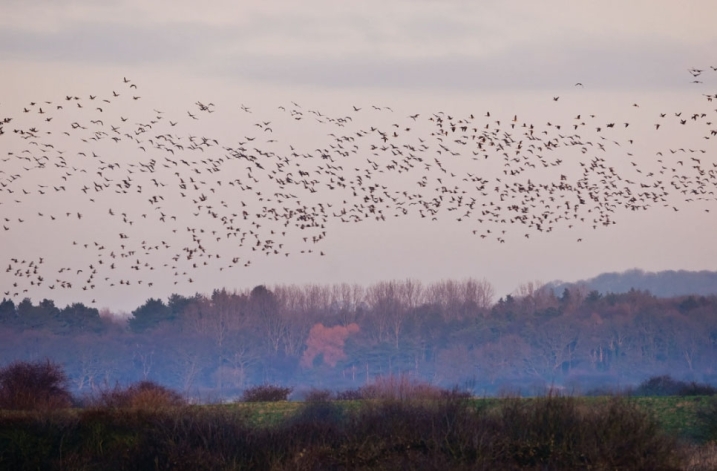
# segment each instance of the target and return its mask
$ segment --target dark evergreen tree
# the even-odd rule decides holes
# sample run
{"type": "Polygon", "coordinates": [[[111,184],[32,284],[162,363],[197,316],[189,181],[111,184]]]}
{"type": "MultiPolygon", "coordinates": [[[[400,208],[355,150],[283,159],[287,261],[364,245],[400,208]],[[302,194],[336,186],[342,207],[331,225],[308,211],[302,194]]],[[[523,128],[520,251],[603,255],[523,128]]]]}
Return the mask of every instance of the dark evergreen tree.
{"type": "Polygon", "coordinates": [[[15,304],[11,299],[7,299],[3,298],[2,302],[0,302],[0,325],[3,326],[10,327],[14,325],[17,319],[16,312],[15,304]]]}
{"type": "Polygon", "coordinates": [[[81,303],[74,303],[61,310],[59,316],[61,326],[65,332],[69,333],[90,332],[99,332],[103,330],[104,325],[97,309],[88,307],[81,303]]]}
{"type": "Polygon", "coordinates": [[[163,322],[171,321],[176,317],[171,309],[159,299],[150,298],[141,306],[132,312],[132,316],[129,321],[129,325],[131,330],[136,333],[140,333],[153,328],[163,322]]]}
{"type": "Polygon", "coordinates": [[[17,305],[17,324],[21,329],[46,330],[57,332],[60,326],[59,317],[60,310],[55,306],[54,301],[45,299],[36,306],[34,306],[29,298],[26,298],[17,305]]]}

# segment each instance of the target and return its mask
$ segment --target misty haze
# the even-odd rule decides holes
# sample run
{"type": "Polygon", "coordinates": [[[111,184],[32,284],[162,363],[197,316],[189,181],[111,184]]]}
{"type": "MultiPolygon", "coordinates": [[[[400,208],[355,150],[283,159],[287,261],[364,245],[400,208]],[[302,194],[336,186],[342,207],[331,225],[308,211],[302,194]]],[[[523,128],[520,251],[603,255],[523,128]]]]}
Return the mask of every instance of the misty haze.
{"type": "Polygon", "coordinates": [[[379,376],[404,375],[447,388],[457,385],[478,395],[494,395],[509,391],[530,395],[540,393],[550,386],[576,393],[632,387],[652,376],[670,375],[679,380],[716,383],[717,287],[712,294],[658,297],[646,291],[632,289],[622,293],[602,292],[579,285],[556,290],[533,282],[522,285],[513,294],[495,300],[495,290],[488,281],[467,279],[425,285],[415,280],[386,281],[371,285],[281,285],[241,291],[216,290],[210,295],[172,295],[167,301],[151,298],[124,317],[76,303],[60,309],[49,299],[34,305],[28,298],[17,305],[6,299],[0,306],[3,358],[30,361],[51,358],[65,367],[75,393],[89,393],[101,389],[150,379],[203,402],[238,398],[244,389],[259,384],[279,384],[296,388],[296,396],[312,388],[342,390],[359,388],[379,376]]]}

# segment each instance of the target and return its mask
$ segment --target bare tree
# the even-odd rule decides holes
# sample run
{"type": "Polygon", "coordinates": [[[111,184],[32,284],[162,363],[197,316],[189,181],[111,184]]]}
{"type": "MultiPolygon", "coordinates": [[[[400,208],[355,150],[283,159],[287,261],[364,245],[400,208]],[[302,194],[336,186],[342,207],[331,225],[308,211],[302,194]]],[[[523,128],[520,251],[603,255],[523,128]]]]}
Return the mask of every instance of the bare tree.
{"type": "Polygon", "coordinates": [[[309,285],[303,289],[295,285],[288,286],[276,286],[273,291],[277,301],[278,315],[283,322],[280,341],[281,347],[286,355],[297,356],[303,348],[311,326],[327,311],[330,298],[329,288],[316,285],[309,285]]]}
{"type": "Polygon", "coordinates": [[[173,359],[177,378],[184,394],[188,395],[193,387],[202,367],[203,359],[199,349],[194,346],[191,348],[177,348],[173,359]]]}
{"type": "Polygon", "coordinates": [[[198,296],[193,299],[184,309],[181,316],[184,329],[191,333],[204,336],[208,336],[212,330],[211,306],[209,300],[203,296],[198,296]]]}
{"type": "Polygon", "coordinates": [[[82,391],[86,386],[93,390],[97,387],[96,383],[97,377],[102,373],[102,367],[99,356],[91,347],[84,347],[81,351],[77,359],[78,367],[75,374],[74,373],[70,379],[77,391],[82,391]]]}
{"type": "Polygon", "coordinates": [[[133,355],[133,359],[140,368],[143,380],[148,380],[149,375],[152,369],[153,364],[154,352],[154,348],[143,346],[145,348],[141,348],[139,344],[136,344],[136,349],[133,355]]]}
{"type": "Polygon", "coordinates": [[[236,346],[228,357],[229,363],[235,374],[236,387],[243,387],[246,383],[247,373],[247,369],[257,361],[257,357],[254,351],[247,344],[241,344],[236,346]]]}
{"type": "Polygon", "coordinates": [[[465,302],[474,303],[478,308],[484,312],[486,312],[492,305],[495,294],[495,290],[492,284],[485,279],[479,280],[473,278],[469,278],[464,281],[464,298],[465,302]]]}
{"type": "Polygon", "coordinates": [[[363,286],[357,284],[351,285],[345,283],[332,286],[332,304],[335,308],[335,312],[338,316],[341,324],[345,326],[350,324],[359,322],[361,319],[361,312],[360,305],[364,302],[365,292],[363,286]]]}
{"type": "Polygon", "coordinates": [[[287,325],[287,319],[281,315],[279,303],[274,293],[262,285],[252,288],[248,303],[248,307],[253,322],[256,327],[261,332],[263,341],[268,352],[273,355],[277,355],[280,351],[286,333],[287,325]]]}
{"type": "Polygon", "coordinates": [[[533,334],[533,357],[530,362],[533,366],[532,370],[544,377],[551,377],[570,369],[575,357],[580,337],[580,329],[578,323],[570,319],[560,318],[539,324],[533,334]]]}
{"type": "Polygon", "coordinates": [[[395,281],[381,282],[370,286],[367,293],[366,299],[371,309],[371,315],[378,341],[391,340],[398,349],[403,326],[415,307],[421,302],[423,289],[420,282],[413,280],[406,280],[402,282],[395,281]]]}
{"type": "Polygon", "coordinates": [[[525,366],[525,362],[532,354],[530,347],[522,338],[514,334],[498,337],[494,342],[490,342],[481,346],[475,353],[476,361],[481,372],[485,374],[492,384],[499,377],[509,377],[507,376],[519,377],[523,374],[525,366]]]}
{"type": "MultiPolygon", "coordinates": [[[[555,295],[551,286],[537,280],[525,283],[521,285],[514,291],[514,295],[522,312],[530,315],[553,308],[557,314],[560,302],[555,295]]],[[[569,307],[569,313],[578,308],[583,299],[583,295],[579,295],[575,300],[571,300],[565,307],[569,307]]]]}
{"type": "Polygon", "coordinates": [[[461,281],[451,280],[444,280],[430,285],[426,288],[424,302],[439,305],[442,309],[444,316],[447,320],[460,320],[476,311],[486,313],[491,306],[495,291],[492,285],[486,279],[480,280],[469,278],[461,281]]]}

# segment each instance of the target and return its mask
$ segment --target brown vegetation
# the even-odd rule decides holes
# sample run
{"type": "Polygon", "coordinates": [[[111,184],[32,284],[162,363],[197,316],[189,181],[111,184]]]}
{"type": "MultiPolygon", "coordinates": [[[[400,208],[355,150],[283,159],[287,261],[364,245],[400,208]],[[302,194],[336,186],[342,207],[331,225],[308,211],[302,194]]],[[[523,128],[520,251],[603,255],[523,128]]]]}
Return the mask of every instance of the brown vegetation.
{"type": "Polygon", "coordinates": [[[49,410],[69,407],[72,403],[72,399],[68,389],[68,380],[61,366],[48,360],[33,363],[21,362],[16,362],[0,369],[0,409],[15,410],[49,410]]]}
{"type": "Polygon", "coordinates": [[[681,451],[683,456],[681,469],[684,471],[714,471],[717,467],[717,442],[710,442],[702,445],[686,445],[681,451]]]}
{"type": "Polygon", "coordinates": [[[170,389],[150,381],[143,381],[124,388],[117,386],[113,389],[101,391],[96,399],[90,403],[95,407],[107,408],[114,409],[118,408],[151,410],[164,408],[179,407],[186,404],[186,400],[178,393],[170,389]]]}
{"type": "Polygon", "coordinates": [[[572,398],[549,396],[532,400],[506,399],[495,409],[478,408],[470,401],[454,397],[432,400],[367,400],[354,409],[348,409],[334,402],[309,402],[295,414],[280,423],[267,427],[252,425],[237,409],[218,407],[185,407],[150,410],[114,409],[92,409],[45,420],[36,415],[0,416],[0,462],[8,469],[180,469],[205,470],[260,469],[403,469],[466,470],[519,469],[537,470],[608,469],[677,470],[686,460],[677,443],[661,433],[653,419],[622,398],[581,407],[572,398]]]}
{"type": "Polygon", "coordinates": [[[406,375],[377,376],[371,383],[364,386],[359,389],[360,395],[362,399],[377,399],[385,401],[389,400],[396,401],[421,400],[435,400],[449,397],[456,398],[465,397],[470,397],[470,393],[465,392],[461,392],[457,389],[449,390],[417,380],[406,375]]]}
{"type": "Polygon", "coordinates": [[[271,402],[286,401],[293,390],[293,388],[277,386],[275,385],[259,385],[247,389],[242,393],[241,400],[243,402],[271,402]]]}

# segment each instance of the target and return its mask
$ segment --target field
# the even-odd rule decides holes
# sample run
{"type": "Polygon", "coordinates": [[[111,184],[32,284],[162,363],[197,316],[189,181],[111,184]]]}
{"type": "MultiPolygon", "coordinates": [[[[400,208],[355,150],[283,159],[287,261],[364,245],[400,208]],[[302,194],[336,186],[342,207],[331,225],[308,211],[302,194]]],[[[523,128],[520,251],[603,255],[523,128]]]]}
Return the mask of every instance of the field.
{"type": "Polygon", "coordinates": [[[631,399],[641,408],[653,415],[666,433],[682,438],[694,440],[698,441],[703,439],[704,432],[701,428],[697,416],[698,407],[703,404],[709,398],[700,396],[692,397],[668,396],[666,397],[640,397],[631,399]]]}

